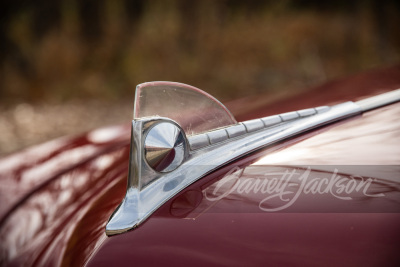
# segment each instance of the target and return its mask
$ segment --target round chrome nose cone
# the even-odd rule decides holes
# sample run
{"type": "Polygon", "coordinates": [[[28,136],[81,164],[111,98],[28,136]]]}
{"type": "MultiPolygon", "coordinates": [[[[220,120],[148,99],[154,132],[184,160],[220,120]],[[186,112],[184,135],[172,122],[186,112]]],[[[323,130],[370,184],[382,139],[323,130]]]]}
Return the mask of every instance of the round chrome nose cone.
{"type": "Polygon", "coordinates": [[[171,123],[166,122],[162,122],[157,124],[150,129],[145,139],[144,143],[144,147],[145,157],[148,164],[155,170],[159,172],[169,172],[175,170],[182,162],[184,158],[185,152],[185,139],[182,132],[180,128],[175,125],[171,123]]]}

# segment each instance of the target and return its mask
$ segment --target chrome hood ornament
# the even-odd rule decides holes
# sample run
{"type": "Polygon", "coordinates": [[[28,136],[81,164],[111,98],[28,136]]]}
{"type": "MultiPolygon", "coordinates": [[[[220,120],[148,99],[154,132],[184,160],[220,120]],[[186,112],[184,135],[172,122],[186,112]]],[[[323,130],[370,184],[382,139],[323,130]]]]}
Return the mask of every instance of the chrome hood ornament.
{"type": "Polygon", "coordinates": [[[106,226],[106,235],[112,235],[119,234],[134,229],[145,220],[158,208],[172,197],[197,180],[216,169],[247,154],[318,127],[346,118],[357,115],[374,108],[394,102],[400,101],[400,90],[398,90],[357,102],[348,102],[330,107],[326,106],[290,112],[258,119],[237,123],[231,113],[217,100],[208,94],[194,87],[184,84],[169,82],[151,82],[138,85],[135,98],[134,119],[132,123],[130,158],[127,190],[125,198],[111,216],[106,226]]]}

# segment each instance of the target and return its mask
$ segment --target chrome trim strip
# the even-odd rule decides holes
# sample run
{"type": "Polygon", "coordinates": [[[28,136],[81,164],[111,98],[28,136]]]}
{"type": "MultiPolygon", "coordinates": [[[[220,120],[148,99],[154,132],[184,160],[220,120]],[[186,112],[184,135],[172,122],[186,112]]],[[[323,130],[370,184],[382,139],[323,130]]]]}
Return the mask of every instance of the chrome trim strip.
{"type": "Polygon", "coordinates": [[[271,116],[259,119],[255,119],[242,122],[235,125],[209,132],[188,137],[189,143],[192,150],[196,150],[232,138],[255,132],[265,128],[267,128],[292,121],[296,121],[300,118],[302,118],[317,114],[317,109],[321,113],[326,111],[330,109],[330,107],[325,106],[306,110],[290,112],[271,116]],[[303,112],[302,113],[301,117],[299,112],[303,112]],[[227,135],[224,133],[225,131],[227,135]]]}
{"type": "Polygon", "coordinates": [[[282,121],[287,121],[295,119],[299,117],[299,114],[296,112],[287,112],[289,113],[284,113],[279,115],[282,119],[282,121]]]}
{"type": "Polygon", "coordinates": [[[246,127],[241,123],[237,124],[237,125],[226,128],[227,133],[229,138],[234,138],[242,135],[246,133],[246,127]]]}
{"type": "Polygon", "coordinates": [[[210,142],[208,137],[207,134],[203,133],[205,134],[200,134],[192,136],[189,139],[190,148],[193,150],[194,150],[210,145],[210,142]]]}
{"type": "Polygon", "coordinates": [[[326,106],[322,106],[320,107],[316,107],[315,109],[317,113],[322,113],[328,111],[330,107],[326,106]]]}
{"type": "MultiPolygon", "coordinates": [[[[183,163],[173,171],[165,173],[160,173],[153,170],[144,160],[143,140],[152,125],[161,122],[168,122],[180,126],[168,118],[150,118],[132,121],[132,135],[130,165],[127,190],[126,195],[121,204],[111,216],[106,228],[106,235],[112,235],[119,234],[135,228],[145,220],[158,208],[172,197],[191,184],[214,170],[235,160],[247,154],[276,143],[280,141],[321,126],[352,116],[361,114],[360,107],[351,101],[331,107],[316,108],[317,114],[302,118],[280,122],[271,126],[264,122],[271,119],[266,118],[256,120],[254,127],[252,120],[225,128],[228,139],[215,143],[210,141],[212,133],[188,137],[185,136],[185,151],[189,151],[184,157],[183,163]],[[249,133],[242,131],[245,126],[249,133]],[[187,149],[190,145],[191,150],[187,149]]],[[[300,113],[295,116],[299,117],[300,113]]]]}
{"type": "Polygon", "coordinates": [[[385,93],[372,97],[358,101],[355,103],[360,106],[361,110],[364,112],[380,107],[386,105],[400,101],[400,89],[399,89],[385,93]]]}
{"type": "Polygon", "coordinates": [[[245,126],[247,133],[249,133],[257,131],[264,128],[265,127],[263,121],[260,119],[255,119],[251,120],[243,122],[244,127],[245,126]]]}
{"type": "Polygon", "coordinates": [[[219,130],[209,132],[208,134],[207,132],[208,139],[209,137],[210,144],[214,144],[227,140],[229,138],[226,129],[219,129],[219,130]]]}
{"type": "Polygon", "coordinates": [[[316,114],[316,110],[312,108],[308,109],[306,109],[297,111],[301,117],[304,117],[316,114]]]}
{"type": "Polygon", "coordinates": [[[267,127],[278,124],[278,123],[282,122],[282,120],[280,116],[278,115],[272,115],[274,116],[264,117],[266,118],[261,118],[261,119],[263,122],[265,127],[267,127]]]}

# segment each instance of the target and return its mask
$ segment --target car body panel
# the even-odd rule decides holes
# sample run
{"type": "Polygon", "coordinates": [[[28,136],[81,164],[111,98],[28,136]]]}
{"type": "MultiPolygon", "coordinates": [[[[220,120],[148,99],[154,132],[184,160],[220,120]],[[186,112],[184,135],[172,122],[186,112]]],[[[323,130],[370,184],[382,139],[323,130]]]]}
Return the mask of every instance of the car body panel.
{"type": "MultiPolygon", "coordinates": [[[[265,265],[261,263],[292,265],[368,265],[395,264],[400,261],[397,252],[400,242],[398,202],[399,180],[399,145],[400,127],[398,119],[400,104],[394,104],[338,123],[303,134],[248,156],[218,170],[196,182],[162,206],[143,225],[128,233],[108,238],[103,230],[110,215],[124,197],[128,170],[130,127],[126,126],[112,127],[91,132],[76,138],[63,138],[1,159],[0,213],[1,263],[5,265],[78,266],[86,264],[93,266],[116,264],[125,265],[188,264],[201,266],[207,265],[265,265]],[[318,210],[326,204],[337,205],[326,196],[318,196],[313,203],[310,199],[300,200],[289,210],[273,213],[260,212],[255,203],[259,195],[236,194],[234,199],[228,198],[212,204],[205,202],[200,193],[219,181],[232,167],[265,169],[287,167],[294,164],[303,165],[341,165],[346,164],[365,165],[370,164],[394,166],[393,175],[373,176],[380,182],[384,182],[396,197],[391,203],[377,198],[375,202],[392,208],[390,213],[377,212],[373,209],[359,213],[318,210]],[[317,209],[306,212],[303,207],[310,204],[317,209]],[[241,203],[239,213],[236,207],[237,203],[241,203]],[[386,177],[392,177],[395,181],[388,181],[386,177]]],[[[263,116],[276,112],[276,103],[259,110],[248,110],[240,115],[241,120],[255,118],[261,111],[263,116]]],[[[310,100],[308,95],[296,97],[302,108],[332,103],[310,100]]],[[[323,97],[336,103],[334,86],[328,85],[323,97]]],[[[398,78],[381,83],[379,90],[390,90],[398,82],[398,78]]],[[[357,98],[372,92],[357,90],[357,98]]],[[[347,83],[338,82],[339,91],[347,83]]],[[[319,171],[313,171],[311,175],[318,175],[319,171]]]]}
{"type": "Polygon", "coordinates": [[[129,126],[116,126],[96,130],[82,136],[74,138],[65,138],[40,145],[18,154],[12,155],[0,161],[0,166],[6,166],[1,175],[2,182],[1,186],[2,212],[3,217],[0,222],[1,258],[2,262],[8,262],[12,265],[24,265],[30,263],[60,263],[63,250],[71,232],[93,202],[113,185],[113,180],[120,179],[120,175],[124,176],[128,166],[125,161],[129,154],[129,126]]]}
{"type": "MultiPolygon", "coordinates": [[[[143,225],[128,233],[106,239],[89,263],[89,266],[106,266],[113,263],[123,266],[134,264],[148,266],[160,265],[166,262],[170,265],[178,265],[189,264],[197,266],[241,266],[246,265],[259,266],[266,262],[273,265],[318,266],[316,265],[374,266],[383,264],[395,266],[400,260],[397,249],[400,244],[400,170],[398,165],[380,166],[387,157],[392,161],[398,159],[399,151],[400,123],[394,122],[388,134],[387,130],[372,127],[361,135],[351,134],[376,120],[377,126],[385,122],[381,117],[387,118],[387,122],[393,122],[393,113],[400,114],[400,104],[396,104],[341,123],[328,129],[320,129],[319,133],[311,133],[294,140],[297,144],[287,148],[288,144],[284,142],[277,151],[264,151],[223,168],[211,175],[198,181],[167,203],[147,220],[143,225]],[[363,154],[350,166],[346,166],[349,174],[362,174],[368,167],[370,175],[374,167],[365,164],[376,164],[374,175],[376,179],[371,189],[374,193],[385,193],[385,198],[364,198],[353,194],[354,201],[337,200],[328,195],[315,195],[298,198],[290,208],[277,212],[261,212],[258,205],[263,196],[256,194],[235,193],[223,198],[217,202],[207,201],[203,194],[235,165],[243,169],[255,168],[258,173],[277,172],[277,169],[294,168],[286,165],[256,165],[264,158],[279,154],[287,149],[294,155],[303,155],[296,152],[308,147],[309,158],[302,158],[301,164],[313,164],[320,154],[325,148],[331,153],[320,160],[320,164],[331,165],[339,168],[347,159],[346,155],[352,158],[354,148],[348,144],[366,143],[364,139],[368,137],[373,138],[383,137],[393,147],[381,149],[381,140],[377,139],[367,147],[362,147],[363,154]],[[325,140],[325,143],[297,148],[304,143],[313,144],[313,139],[325,140]],[[373,153],[375,161],[368,156],[373,153]]],[[[314,169],[309,176],[317,178],[321,175],[320,171],[314,169]]],[[[291,163],[291,159],[287,159],[286,164],[291,163]]]]}

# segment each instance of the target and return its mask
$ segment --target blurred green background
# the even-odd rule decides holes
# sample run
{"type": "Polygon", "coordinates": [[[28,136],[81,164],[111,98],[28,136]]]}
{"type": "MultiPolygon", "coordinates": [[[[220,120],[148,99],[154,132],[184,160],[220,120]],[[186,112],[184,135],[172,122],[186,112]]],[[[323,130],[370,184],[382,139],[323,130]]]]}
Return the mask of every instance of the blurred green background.
{"type": "Polygon", "coordinates": [[[79,132],[103,125],[130,121],[135,86],[142,82],[157,80],[177,81],[193,85],[206,91],[224,101],[250,95],[295,92],[332,79],[369,69],[392,65],[400,61],[400,1],[381,0],[325,1],[313,0],[249,1],[229,0],[109,0],[2,0],[0,4],[0,155],[58,136],[79,132]]]}

